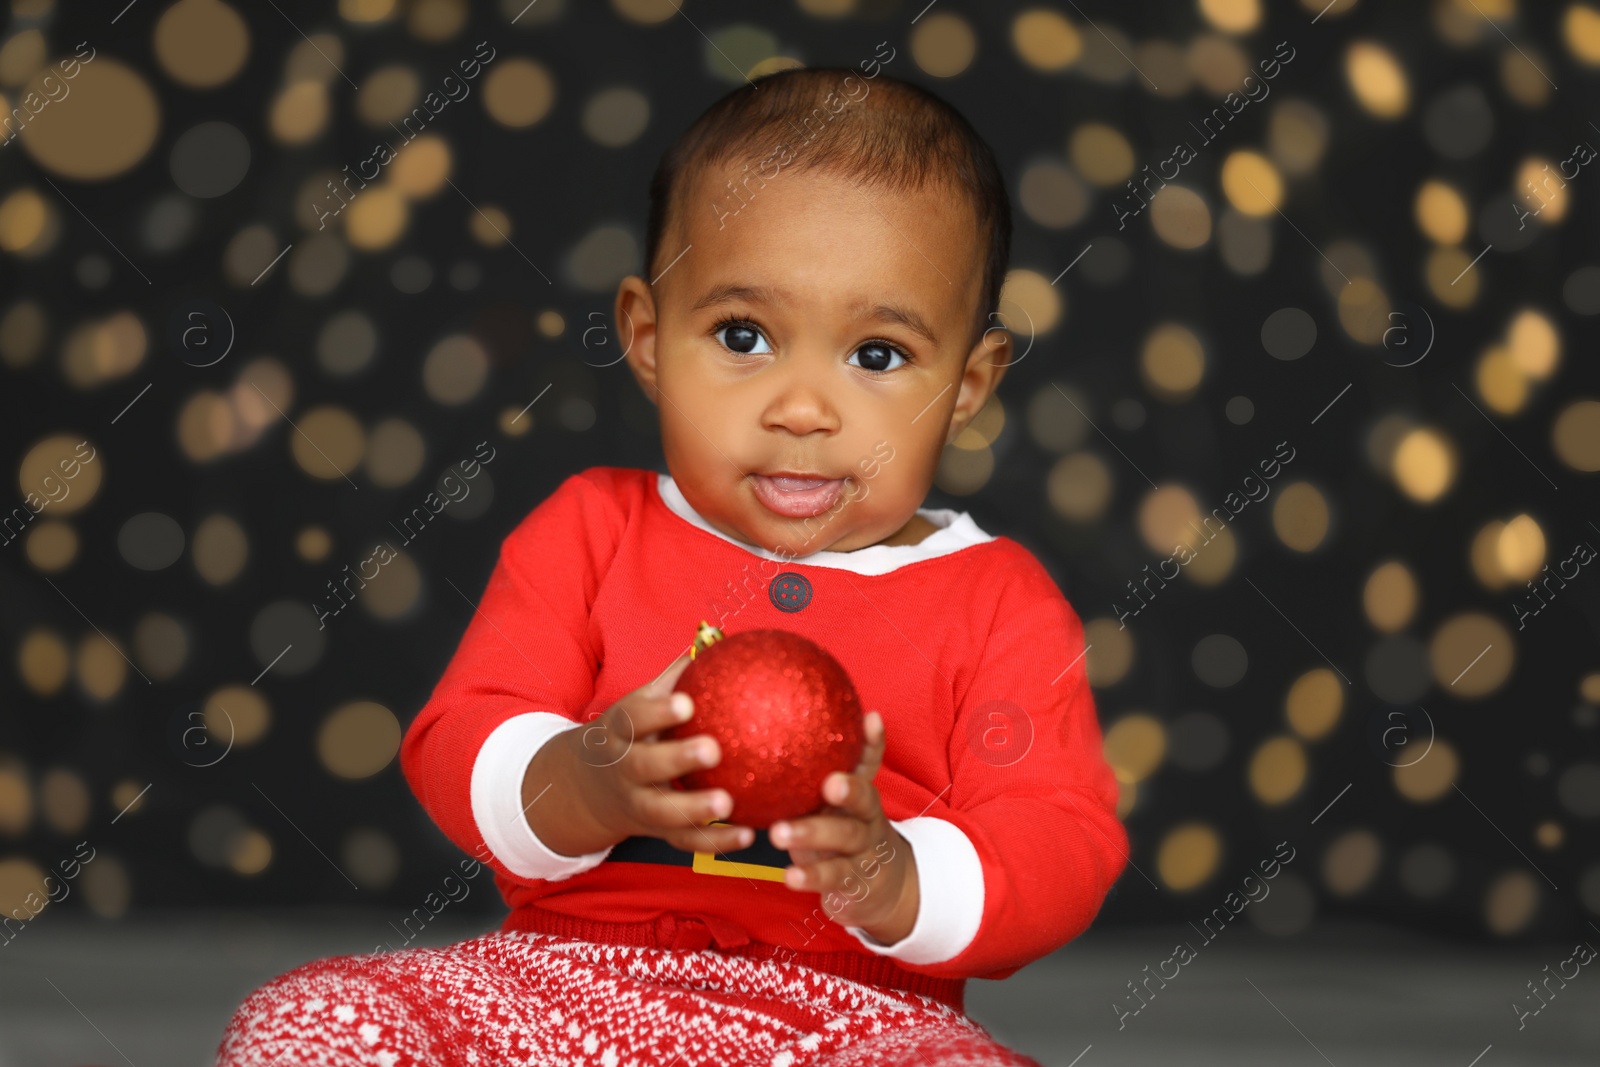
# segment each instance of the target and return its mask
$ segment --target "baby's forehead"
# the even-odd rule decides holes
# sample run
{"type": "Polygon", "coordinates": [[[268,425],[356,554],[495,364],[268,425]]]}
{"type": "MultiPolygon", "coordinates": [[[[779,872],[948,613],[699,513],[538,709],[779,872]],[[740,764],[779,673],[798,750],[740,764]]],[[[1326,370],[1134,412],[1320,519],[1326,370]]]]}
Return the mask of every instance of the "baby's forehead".
{"type": "MultiPolygon", "coordinates": [[[[958,240],[980,247],[987,235],[972,194],[954,180],[935,174],[897,180],[839,165],[797,165],[779,170],[757,171],[747,159],[719,159],[697,169],[684,184],[671,220],[680,233],[695,229],[724,232],[754,221],[769,224],[780,218],[785,229],[829,228],[837,209],[852,201],[883,204],[915,203],[918,228],[936,228],[958,240]]],[[[888,223],[883,206],[872,211],[888,223]]],[[[902,250],[916,254],[910,244],[902,250]]]]}

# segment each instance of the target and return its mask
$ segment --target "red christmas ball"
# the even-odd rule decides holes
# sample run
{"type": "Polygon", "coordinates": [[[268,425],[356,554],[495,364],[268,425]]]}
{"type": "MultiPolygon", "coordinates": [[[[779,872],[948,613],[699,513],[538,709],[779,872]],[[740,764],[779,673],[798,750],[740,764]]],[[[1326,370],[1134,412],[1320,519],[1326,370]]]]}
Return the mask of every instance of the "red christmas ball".
{"type": "Polygon", "coordinates": [[[707,734],[719,741],[722,759],[716,766],[683,775],[675,783],[689,790],[726,789],[735,802],[727,822],[764,829],[776,821],[809,815],[822,807],[821,784],[834,771],[852,772],[859,763],[865,742],[860,701],[846,670],[830,653],[804,636],[776,629],[759,629],[722,637],[716,628],[702,624],[693,660],[681,674],[675,689],[692,696],[695,711],[690,721],[661,731],[663,740],[707,734]]]}

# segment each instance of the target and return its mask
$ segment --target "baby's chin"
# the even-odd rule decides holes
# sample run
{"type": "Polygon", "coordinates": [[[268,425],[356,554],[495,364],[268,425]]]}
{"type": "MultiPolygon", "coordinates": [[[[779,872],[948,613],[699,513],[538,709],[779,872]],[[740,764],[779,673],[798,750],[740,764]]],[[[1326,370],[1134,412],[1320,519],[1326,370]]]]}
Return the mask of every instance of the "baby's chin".
{"type": "Polygon", "coordinates": [[[840,517],[824,526],[782,523],[763,524],[764,528],[756,541],[769,551],[800,558],[819,552],[848,552],[876,545],[892,537],[906,522],[907,518],[872,516],[857,516],[852,522],[840,517]]]}
{"type": "Polygon", "coordinates": [[[819,528],[815,519],[808,527],[805,522],[775,517],[758,517],[740,515],[719,524],[724,529],[749,546],[787,557],[802,558],[817,552],[833,550],[836,541],[848,539],[852,531],[847,528],[832,529],[833,524],[819,528]]]}

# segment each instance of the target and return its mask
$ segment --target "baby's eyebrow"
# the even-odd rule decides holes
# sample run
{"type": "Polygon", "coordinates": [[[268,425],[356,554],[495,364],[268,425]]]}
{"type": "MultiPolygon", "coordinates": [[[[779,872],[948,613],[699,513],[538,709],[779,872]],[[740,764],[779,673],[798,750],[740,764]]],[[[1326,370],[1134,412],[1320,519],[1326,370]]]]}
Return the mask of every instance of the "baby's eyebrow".
{"type": "Polygon", "coordinates": [[[778,290],[764,286],[752,286],[733,283],[726,283],[715,286],[693,306],[692,310],[698,310],[716,305],[740,301],[782,306],[789,303],[787,296],[778,290]]]}
{"type": "Polygon", "coordinates": [[[930,344],[937,345],[938,341],[924,320],[913,310],[899,306],[880,303],[872,306],[860,305],[854,310],[865,312],[865,316],[871,320],[901,325],[922,337],[930,344]]]}

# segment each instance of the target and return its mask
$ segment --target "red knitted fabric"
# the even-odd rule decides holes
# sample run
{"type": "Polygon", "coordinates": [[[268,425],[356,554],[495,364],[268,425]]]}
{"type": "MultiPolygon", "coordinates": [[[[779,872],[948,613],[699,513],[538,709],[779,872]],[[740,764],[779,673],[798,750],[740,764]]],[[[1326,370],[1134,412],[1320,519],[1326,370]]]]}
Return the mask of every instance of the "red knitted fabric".
{"type": "Polygon", "coordinates": [[[889,1063],[926,1064],[930,1067],[1039,1067],[1036,1061],[1006,1049],[962,1013],[938,1001],[851,981],[794,963],[755,959],[714,951],[614,946],[545,934],[496,932],[450,946],[320,960],[285,974],[252,994],[232,1019],[219,1049],[217,1067],[788,1067],[876,1067],[889,1063]]]}
{"type": "Polygon", "coordinates": [[[689,916],[669,914],[641,923],[611,923],[566,915],[531,906],[510,913],[501,929],[533,931],[615,945],[680,949],[701,949],[712,947],[725,953],[797,963],[851,980],[921,995],[964,1011],[965,980],[934,977],[905,968],[892,958],[853,951],[835,952],[798,951],[749,939],[740,926],[722,917],[711,915],[689,916]]]}

